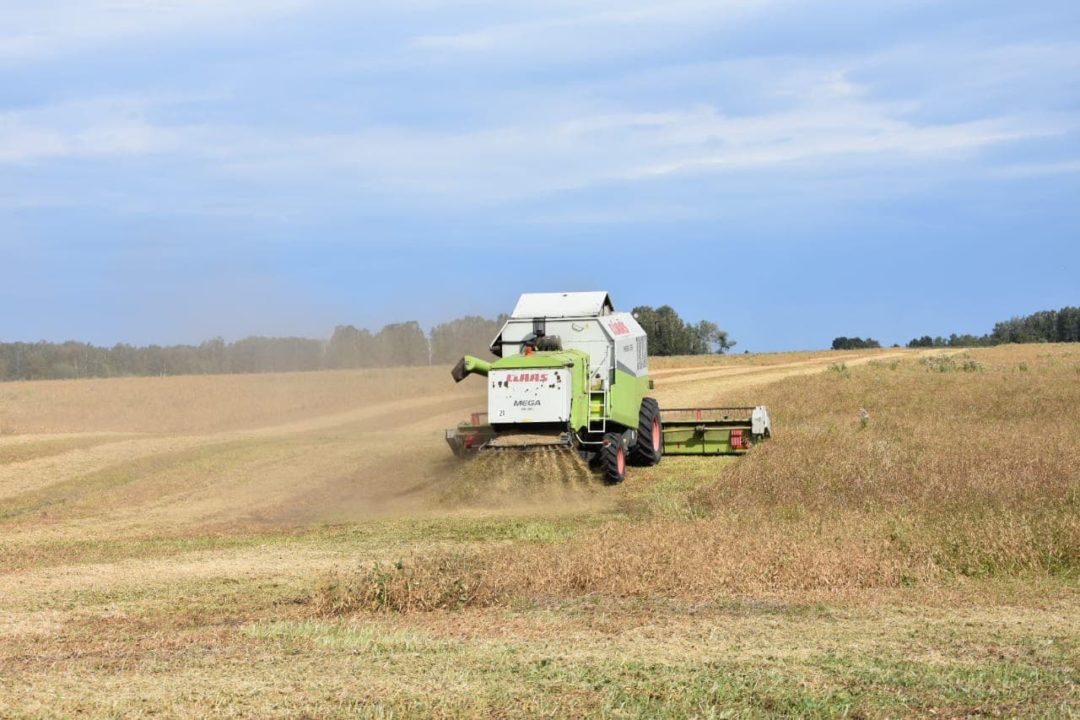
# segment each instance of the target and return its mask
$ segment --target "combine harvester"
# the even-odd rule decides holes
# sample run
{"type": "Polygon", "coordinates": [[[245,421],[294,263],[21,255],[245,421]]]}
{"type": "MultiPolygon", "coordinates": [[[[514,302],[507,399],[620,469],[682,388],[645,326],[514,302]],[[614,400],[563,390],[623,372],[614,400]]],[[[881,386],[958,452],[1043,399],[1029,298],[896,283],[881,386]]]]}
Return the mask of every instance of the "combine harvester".
{"type": "Polygon", "coordinates": [[[663,455],[724,455],[745,453],[754,443],[769,437],[772,429],[764,406],[737,408],[681,408],[662,411],[657,401],[647,395],[653,384],[649,377],[646,333],[630,313],[616,312],[607,292],[524,294],[489,349],[499,360],[489,362],[467,355],[451,371],[456,383],[473,373],[488,378],[488,412],[474,414],[472,420],[446,432],[447,442],[458,457],[489,451],[530,451],[560,448],[578,452],[600,469],[607,484],[623,482],[628,463],[648,467],[659,463],[663,455]]]}

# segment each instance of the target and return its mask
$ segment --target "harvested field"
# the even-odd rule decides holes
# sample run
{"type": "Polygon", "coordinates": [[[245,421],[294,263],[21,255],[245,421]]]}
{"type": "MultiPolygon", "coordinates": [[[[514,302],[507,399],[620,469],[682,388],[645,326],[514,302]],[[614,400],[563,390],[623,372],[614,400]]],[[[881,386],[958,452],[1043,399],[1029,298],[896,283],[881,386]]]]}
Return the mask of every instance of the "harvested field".
{"type": "Polygon", "coordinates": [[[769,404],[777,436],[741,459],[669,458],[656,468],[632,469],[624,486],[605,488],[572,456],[549,450],[523,458],[501,452],[463,465],[450,456],[440,432],[484,403],[481,383],[453,384],[446,368],[267,375],[15,383],[0,390],[0,714],[13,717],[488,716],[601,714],[615,716],[863,715],[1071,715],[1077,705],[1080,667],[1080,347],[1035,344],[950,353],[898,350],[665,359],[653,363],[662,405],[769,404]]]}

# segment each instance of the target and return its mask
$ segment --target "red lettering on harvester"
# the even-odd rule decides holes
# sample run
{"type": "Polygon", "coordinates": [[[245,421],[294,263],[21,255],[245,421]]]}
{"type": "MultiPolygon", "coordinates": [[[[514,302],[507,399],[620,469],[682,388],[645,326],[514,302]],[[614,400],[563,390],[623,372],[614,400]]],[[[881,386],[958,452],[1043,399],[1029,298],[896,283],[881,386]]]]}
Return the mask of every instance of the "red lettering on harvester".
{"type": "Polygon", "coordinates": [[[511,374],[507,376],[506,383],[517,382],[527,382],[544,383],[548,382],[549,375],[546,373],[520,373],[516,374],[511,374]]]}

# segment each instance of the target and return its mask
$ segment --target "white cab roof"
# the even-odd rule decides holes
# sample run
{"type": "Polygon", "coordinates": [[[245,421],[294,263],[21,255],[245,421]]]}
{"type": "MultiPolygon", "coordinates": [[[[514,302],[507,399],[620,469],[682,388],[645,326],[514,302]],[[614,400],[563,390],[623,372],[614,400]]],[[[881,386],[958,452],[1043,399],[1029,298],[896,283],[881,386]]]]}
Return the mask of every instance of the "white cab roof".
{"type": "Polygon", "coordinates": [[[601,316],[611,313],[614,309],[608,293],[604,291],[592,292],[544,293],[528,293],[521,296],[510,318],[545,318],[601,316]]]}

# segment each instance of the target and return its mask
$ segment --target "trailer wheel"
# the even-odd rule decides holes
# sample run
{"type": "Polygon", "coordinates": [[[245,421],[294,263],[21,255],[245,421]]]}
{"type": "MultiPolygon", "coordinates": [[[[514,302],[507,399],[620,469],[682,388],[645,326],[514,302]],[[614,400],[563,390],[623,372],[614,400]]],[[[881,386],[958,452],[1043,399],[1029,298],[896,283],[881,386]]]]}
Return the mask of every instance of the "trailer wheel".
{"type": "Polygon", "coordinates": [[[602,448],[598,454],[602,473],[605,484],[614,485],[622,483],[625,477],[627,458],[626,444],[622,434],[609,433],[604,436],[602,448]]]}
{"type": "Polygon", "coordinates": [[[642,402],[639,414],[638,439],[631,451],[631,459],[635,465],[646,466],[653,466],[658,464],[663,454],[663,435],[659,404],[654,398],[646,397],[642,402]]]}

